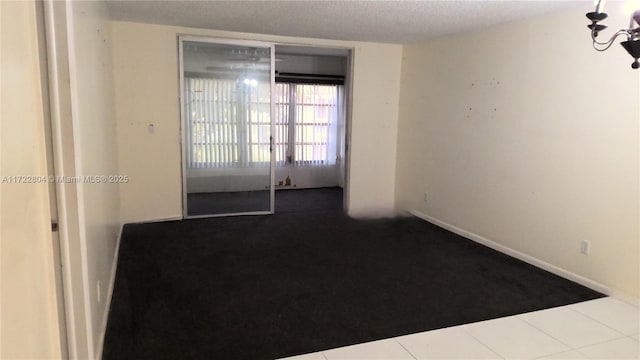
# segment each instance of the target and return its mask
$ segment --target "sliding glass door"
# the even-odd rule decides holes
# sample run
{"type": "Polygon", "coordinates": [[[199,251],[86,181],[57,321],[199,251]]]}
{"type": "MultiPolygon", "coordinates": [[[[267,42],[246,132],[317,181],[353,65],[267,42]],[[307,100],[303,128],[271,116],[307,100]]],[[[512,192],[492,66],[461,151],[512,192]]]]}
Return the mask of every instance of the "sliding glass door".
{"type": "Polygon", "coordinates": [[[274,171],[272,98],[274,83],[274,68],[273,45],[257,42],[225,41],[195,37],[179,37],[182,124],[183,208],[185,217],[198,217],[243,214],[272,213],[274,208],[274,171]]]}

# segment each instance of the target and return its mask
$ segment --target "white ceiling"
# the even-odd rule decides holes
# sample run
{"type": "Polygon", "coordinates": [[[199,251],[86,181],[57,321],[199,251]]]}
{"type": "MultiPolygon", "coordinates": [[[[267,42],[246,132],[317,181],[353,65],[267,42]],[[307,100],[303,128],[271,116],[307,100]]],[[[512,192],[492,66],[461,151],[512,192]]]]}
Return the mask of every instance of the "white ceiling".
{"type": "Polygon", "coordinates": [[[414,43],[446,35],[479,29],[540,14],[574,8],[579,17],[585,7],[590,8],[591,1],[517,1],[513,0],[495,1],[452,0],[448,1],[239,1],[202,1],[184,0],[178,1],[108,0],[107,4],[112,19],[119,20],[254,33],[343,40],[397,43],[414,43]]]}

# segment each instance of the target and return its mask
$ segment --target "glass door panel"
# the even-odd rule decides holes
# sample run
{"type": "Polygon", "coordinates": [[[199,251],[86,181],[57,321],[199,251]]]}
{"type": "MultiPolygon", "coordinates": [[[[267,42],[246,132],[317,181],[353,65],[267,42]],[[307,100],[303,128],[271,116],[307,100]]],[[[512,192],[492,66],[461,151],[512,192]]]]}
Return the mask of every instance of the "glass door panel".
{"type": "Polygon", "coordinates": [[[183,187],[184,217],[192,217],[273,212],[273,190],[272,127],[273,47],[268,44],[253,43],[249,45],[192,39],[187,37],[180,39],[182,107],[183,187]]]}

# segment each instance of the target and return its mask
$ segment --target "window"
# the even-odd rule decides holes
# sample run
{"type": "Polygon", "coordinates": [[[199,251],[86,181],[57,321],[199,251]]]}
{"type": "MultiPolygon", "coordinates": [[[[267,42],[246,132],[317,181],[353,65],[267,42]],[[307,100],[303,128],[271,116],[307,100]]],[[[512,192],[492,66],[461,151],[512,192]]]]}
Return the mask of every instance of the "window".
{"type": "MultiPolygon", "coordinates": [[[[189,168],[212,168],[270,166],[270,83],[251,80],[196,78],[185,78],[185,116],[190,125],[185,128],[187,142],[186,159],[189,168]]],[[[277,83],[275,90],[275,127],[274,146],[276,165],[318,166],[335,164],[337,151],[338,97],[339,85],[321,85],[277,83]]]]}
{"type": "Polygon", "coordinates": [[[275,138],[276,150],[276,163],[281,166],[286,164],[303,165],[332,165],[336,163],[337,146],[338,104],[338,85],[298,84],[279,83],[276,86],[276,134],[275,138]]]}
{"type": "Polygon", "coordinates": [[[270,160],[269,144],[270,140],[270,83],[266,82],[200,78],[185,78],[185,116],[190,125],[186,127],[188,141],[186,155],[188,168],[220,168],[224,167],[269,166],[270,160]]]}

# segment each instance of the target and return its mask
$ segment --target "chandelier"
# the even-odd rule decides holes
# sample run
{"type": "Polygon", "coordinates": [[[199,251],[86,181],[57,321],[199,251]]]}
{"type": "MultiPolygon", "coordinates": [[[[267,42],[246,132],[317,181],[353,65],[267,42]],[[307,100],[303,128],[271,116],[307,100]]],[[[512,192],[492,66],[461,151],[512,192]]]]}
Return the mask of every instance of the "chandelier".
{"type": "Polygon", "coordinates": [[[629,28],[619,30],[613,34],[611,38],[603,42],[597,40],[598,34],[608,26],[598,23],[609,17],[606,13],[602,11],[604,0],[598,0],[595,11],[587,13],[586,16],[592,23],[587,26],[591,31],[591,36],[594,48],[598,51],[605,51],[610,48],[614,41],[620,36],[626,36],[627,40],[620,43],[635,60],[631,65],[633,69],[638,69],[640,66],[640,10],[635,10],[631,16],[629,28]]]}

